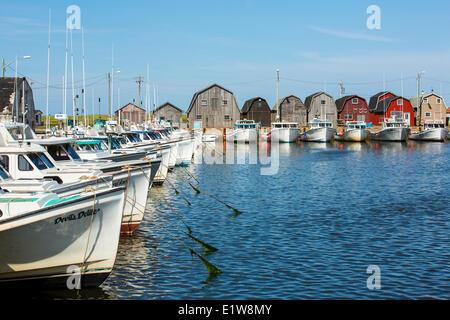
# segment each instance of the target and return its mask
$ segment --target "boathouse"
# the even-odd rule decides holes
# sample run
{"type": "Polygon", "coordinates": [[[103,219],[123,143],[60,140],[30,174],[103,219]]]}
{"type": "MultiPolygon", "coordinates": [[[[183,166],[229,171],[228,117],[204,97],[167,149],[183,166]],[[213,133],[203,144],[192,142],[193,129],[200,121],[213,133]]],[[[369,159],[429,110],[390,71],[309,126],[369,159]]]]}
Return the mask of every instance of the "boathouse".
{"type": "Polygon", "coordinates": [[[19,122],[23,122],[22,106],[25,111],[25,123],[29,125],[34,129],[36,124],[35,109],[33,94],[33,91],[26,78],[2,77],[0,80],[0,109],[1,119],[4,120],[10,121],[14,118],[19,122]],[[16,117],[18,113],[18,120],[16,117]]]}
{"type": "Polygon", "coordinates": [[[446,116],[446,126],[450,126],[450,106],[448,109],[447,107],[446,116]]]}
{"type": "Polygon", "coordinates": [[[172,126],[176,126],[180,127],[180,126],[182,122],[182,116],[183,112],[182,110],[171,103],[170,102],[166,102],[157,108],[152,112],[154,121],[155,120],[160,120],[170,122],[172,126]]]}
{"type": "Polygon", "coordinates": [[[338,120],[349,121],[361,121],[370,122],[370,111],[366,100],[358,95],[348,95],[336,100],[336,104],[338,120]]]}
{"type": "Polygon", "coordinates": [[[301,126],[307,125],[307,110],[304,104],[301,99],[293,95],[283,97],[277,101],[272,110],[272,122],[277,122],[281,121],[288,122],[293,122],[297,123],[301,126]]]}
{"type": "Polygon", "coordinates": [[[125,125],[126,126],[134,124],[141,124],[145,122],[145,117],[146,111],[132,103],[129,103],[119,109],[115,112],[115,116],[119,124],[123,126],[125,125]]]}
{"type": "Polygon", "coordinates": [[[214,84],[195,93],[188,108],[187,113],[189,127],[193,127],[194,123],[199,125],[204,128],[231,128],[237,120],[240,120],[240,110],[233,92],[217,84],[214,84]]]}
{"type": "Polygon", "coordinates": [[[438,121],[446,124],[446,107],[444,99],[440,96],[434,93],[429,93],[427,94],[421,94],[420,97],[416,96],[411,98],[410,101],[415,113],[416,124],[419,124],[420,120],[423,124],[426,121],[438,121]]]}
{"type": "Polygon", "coordinates": [[[307,115],[308,122],[316,118],[334,122],[337,120],[337,113],[336,104],[332,96],[327,93],[323,92],[317,92],[305,98],[305,106],[307,110],[307,115]]]}
{"type": "Polygon", "coordinates": [[[404,98],[387,91],[383,91],[371,97],[369,104],[369,109],[371,113],[371,122],[375,125],[380,125],[387,118],[395,118],[399,120],[403,120],[409,125],[415,125],[414,116],[414,111],[410,101],[404,98]]]}
{"type": "Polygon", "coordinates": [[[256,97],[248,100],[245,102],[243,107],[241,111],[241,119],[253,120],[257,123],[261,123],[262,127],[271,127],[271,110],[266,100],[260,97],[256,97]]]}

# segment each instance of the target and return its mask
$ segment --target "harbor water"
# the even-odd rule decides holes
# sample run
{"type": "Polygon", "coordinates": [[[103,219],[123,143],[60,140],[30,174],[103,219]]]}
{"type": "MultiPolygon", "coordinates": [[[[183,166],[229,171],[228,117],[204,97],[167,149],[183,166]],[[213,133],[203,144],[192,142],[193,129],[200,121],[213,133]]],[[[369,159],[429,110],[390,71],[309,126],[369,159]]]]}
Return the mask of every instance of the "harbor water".
{"type": "Polygon", "coordinates": [[[100,288],[73,293],[55,291],[39,293],[39,298],[126,299],[405,299],[450,299],[450,209],[449,194],[450,172],[450,143],[374,143],[352,144],[334,142],[330,144],[301,143],[280,145],[279,169],[275,175],[261,175],[261,164],[193,164],[188,168],[175,168],[175,173],[169,175],[169,182],[150,191],[147,208],[149,212],[134,236],[121,236],[117,260],[113,272],[100,288]],[[194,236],[219,250],[205,256],[203,248],[183,233],[188,230],[178,216],[190,227],[194,236]],[[380,288],[368,289],[368,266],[378,266],[380,288]],[[194,250],[223,272],[212,277],[203,263],[189,248],[194,250]],[[197,184],[187,171],[198,180],[199,194],[180,177],[197,184]],[[238,215],[208,194],[213,195],[243,213],[238,215]]]}

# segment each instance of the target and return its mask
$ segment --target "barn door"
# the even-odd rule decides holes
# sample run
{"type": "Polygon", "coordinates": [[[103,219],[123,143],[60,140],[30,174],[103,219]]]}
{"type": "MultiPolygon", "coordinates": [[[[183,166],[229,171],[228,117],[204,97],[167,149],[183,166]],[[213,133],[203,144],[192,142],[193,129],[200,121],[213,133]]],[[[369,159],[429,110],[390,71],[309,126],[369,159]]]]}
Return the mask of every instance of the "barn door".
{"type": "Polygon", "coordinates": [[[405,114],[404,112],[404,117],[405,123],[408,123],[406,124],[411,125],[410,120],[410,113],[406,112],[405,114]]]}

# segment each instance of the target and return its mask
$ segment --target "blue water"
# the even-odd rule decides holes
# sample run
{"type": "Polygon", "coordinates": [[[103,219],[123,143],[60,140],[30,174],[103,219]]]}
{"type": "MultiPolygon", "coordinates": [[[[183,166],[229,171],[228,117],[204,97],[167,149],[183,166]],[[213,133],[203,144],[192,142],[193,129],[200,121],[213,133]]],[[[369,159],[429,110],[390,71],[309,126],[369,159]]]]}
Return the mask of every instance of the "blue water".
{"type": "Polygon", "coordinates": [[[186,169],[178,168],[169,177],[179,192],[189,200],[191,206],[167,184],[151,190],[148,205],[149,211],[160,210],[155,214],[149,214],[134,236],[122,237],[114,271],[100,289],[83,292],[83,298],[123,299],[403,299],[450,298],[450,210],[449,193],[450,171],[450,143],[409,143],[337,144],[284,144],[280,146],[280,166],[277,175],[265,176],[260,174],[260,165],[250,164],[219,165],[193,164],[188,169],[199,182],[200,188],[243,212],[237,216],[227,207],[203,193],[198,194],[178,176],[189,179],[186,169]],[[199,253],[204,253],[203,248],[162,218],[183,230],[187,230],[163,199],[167,199],[178,214],[193,231],[193,235],[220,250],[204,257],[223,272],[212,278],[199,258],[191,255],[185,244],[199,253]],[[368,290],[366,269],[370,265],[377,265],[381,271],[381,290],[368,290]]]}

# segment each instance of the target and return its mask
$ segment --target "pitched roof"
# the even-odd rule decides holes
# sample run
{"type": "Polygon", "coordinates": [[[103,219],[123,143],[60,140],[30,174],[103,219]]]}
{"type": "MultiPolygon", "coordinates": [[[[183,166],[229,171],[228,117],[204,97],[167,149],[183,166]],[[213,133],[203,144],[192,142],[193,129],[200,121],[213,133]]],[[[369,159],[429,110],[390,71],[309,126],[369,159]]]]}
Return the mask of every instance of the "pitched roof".
{"type": "Polygon", "coordinates": [[[333,99],[333,97],[329,94],[325,92],[317,92],[313,94],[307,97],[306,97],[305,101],[305,105],[308,110],[310,110],[310,107],[312,103],[312,100],[318,96],[322,94],[324,94],[328,96],[333,99]]]}
{"type": "Polygon", "coordinates": [[[115,111],[116,113],[120,110],[121,110],[130,105],[145,112],[146,110],[135,105],[136,104],[131,103],[127,103],[127,104],[115,111]]]}
{"type": "Polygon", "coordinates": [[[370,98],[369,105],[369,109],[372,113],[376,108],[377,110],[378,101],[379,103],[379,98],[385,95],[386,94],[391,93],[388,91],[383,91],[374,95],[370,98]]]}
{"type": "Polygon", "coordinates": [[[279,105],[280,105],[287,99],[292,97],[298,99],[302,105],[304,105],[301,99],[294,95],[287,95],[289,96],[285,96],[281,98],[277,101],[272,109],[272,111],[278,111],[279,105]]]}
{"type": "Polygon", "coordinates": [[[231,91],[215,83],[208,87],[201,90],[195,93],[192,99],[188,109],[186,112],[188,114],[189,114],[191,109],[192,109],[193,105],[196,100],[198,96],[199,95],[204,92],[214,87],[217,87],[223,90],[228,92],[233,95],[235,94],[231,91]]]}
{"type": "Polygon", "coordinates": [[[259,100],[266,102],[267,105],[267,101],[264,98],[260,97],[256,97],[251,99],[250,99],[245,102],[241,110],[241,113],[245,113],[244,114],[248,113],[249,110],[254,101],[259,100]]]}
{"type": "MultiPolygon", "coordinates": [[[[0,76],[0,112],[4,110],[4,108],[9,106],[10,102],[11,94],[15,93],[14,92],[16,78],[12,77],[7,77],[1,78],[0,76]]],[[[24,78],[17,78],[17,86],[20,87],[22,83],[23,79],[24,78]]]]}
{"type": "Polygon", "coordinates": [[[423,99],[428,98],[428,97],[433,95],[439,98],[443,101],[443,98],[435,93],[433,91],[432,93],[422,94],[418,97],[419,96],[415,96],[410,99],[411,105],[414,107],[412,108],[416,108],[420,105],[418,102],[420,96],[420,103],[422,103],[423,99]]]}
{"type": "Polygon", "coordinates": [[[402,99],[405,101],[409,101],[409,100],[403,97],[397,96],[392,96],[394,97],[389,97],[377,102],[375,109],[371,110],[370,111],[374,113],[385,113],[389,107],[391,103],[397,100],[402,99]]]}
{"type": "Polygon", "coordinates": [[[346,102],[351,99],[356,98],[366,101],[365,99],[357,95],[348,95],[336,100],[335,102],[336,104],[337,111],[340,112],[342,111],[344,107],[346,102]]]}
{"type": "Polygon", "coordinates": [[[183,112],[182,110],[171,103],[169,102],[165,102],[165,103],[156,108],[153,112],[155,112],[166,106],[170,106],[179,111],[179,112],[183,112]]]}

